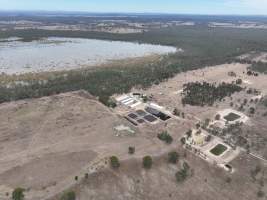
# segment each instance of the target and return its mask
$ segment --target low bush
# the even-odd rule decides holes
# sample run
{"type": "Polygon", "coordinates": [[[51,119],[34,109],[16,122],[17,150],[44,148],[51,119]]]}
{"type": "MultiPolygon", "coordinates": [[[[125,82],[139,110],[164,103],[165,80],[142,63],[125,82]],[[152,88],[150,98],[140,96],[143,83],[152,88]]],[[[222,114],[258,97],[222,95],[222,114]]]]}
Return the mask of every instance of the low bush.
{"type": "Polygon", "coordinates": [[[150,169],[151,168],[153,163],[152,158],[151,156],[145,156],[143,159],[143,167],[146,169],[150,169]]]}
{"type": "Polygon", "coordinates": [[[76,195],[74,191],[67,191],[65,192],[64,192],[60,199],[61,200],[76,200],[76,195]]]}
{"type": "Polygon", "coordinates": [[[163,132],[159,134],[158,133],[158,138],[161,140],[166,142],[167,144],[171,144],[173,140],[174,139],[170,136],[172,135],[170,135],[165,131],[163,132]]]}
{"type": "Polygon", "coordinates": [[[168,155],[168,162],[174,164],[176,164],[178,162],[179,158],[179,154],[177,152],[173,151],[174,152],[169,152],[168,155]]]}
{"type": "Polygon", "coordinates": [[[118,169],[120,167],[120,163],[118,158],[115,156],[111,156],[110,159],[110,164],[113,169],[118,169]]]}

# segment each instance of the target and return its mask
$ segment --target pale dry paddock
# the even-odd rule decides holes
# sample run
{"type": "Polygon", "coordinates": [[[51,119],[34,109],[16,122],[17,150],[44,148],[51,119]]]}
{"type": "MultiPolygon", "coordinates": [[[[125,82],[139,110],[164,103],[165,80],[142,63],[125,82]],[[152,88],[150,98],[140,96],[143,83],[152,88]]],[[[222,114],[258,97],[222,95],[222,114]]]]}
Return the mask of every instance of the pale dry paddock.
{"type": "Polygon", "coordinates": [[[85,92],[74,92],[36,99],[0,104],[0,195],[5,197],[7,191],[10,193],[15,187],[22,187],[27,189],[27,199],[37,200],[52,196],[76,183],[73,178],[76,176],[83,177],[85,173],[89,173],[99,168],[107,167],[103,159],[112,155],[116,155],[121,159],[125,159],[129,158],[128,151],[128,146],[136,146],[136,157],[141,157],[146,154],[159,155],[174,147],[175,145],[165,148],[165,144],[160,141],[156,138],[158,131],[165,129],[176,130],[175,126],[180,126],[181,132],[177,131],[173,131],[174,137],[178,140],[183,131],[188,129],[181,124],[171,124],[164,128],[163,124],[158,124],[157,129],[153,129],[148,125],[140,130],[136,127],[133,127],[130,123],[114,113],[85,92]],[[135,136],[124,136],[118,137],[114,126],[125,125],[131,127],[135,132],[135,136]]]}
{"type": "MultiPolygon", "coordinates": [[[[184,159],[183,155],[184,151],[179,148],[178,151],[181,156],[180,162],[175,165],[167,164],[166,155],[159,158],[154,158],[154,163],[152,169],[148,170],[143,170],[141,163],[141,159],[133,159],[121,162],[121,166],[119,170],[113,170],[109,169],[100,171],[92,174],[89,177],[70,189],[75,190],[78,200],[130,200],[177,200],[181,199],[186,200],[238,200],[236,199],[248,200],[257,199],[257,193],[260,187],[263,191],[266,191],[266,186],[261,188],[258,182],[252,180],[250,172],[258,164],[258,160],[251,158],[244,154],[230,164],[236,168],[240,168],[234,174],[230,174],[221,169],[206,162],[190,153],[187,153],[186,160],[192,168],[192,174],[184,183],[177,183],[175,179],[175,173],[180,169],[184,159]]],[[[59,200],[58,196],[50,200],[59,200]]]]}

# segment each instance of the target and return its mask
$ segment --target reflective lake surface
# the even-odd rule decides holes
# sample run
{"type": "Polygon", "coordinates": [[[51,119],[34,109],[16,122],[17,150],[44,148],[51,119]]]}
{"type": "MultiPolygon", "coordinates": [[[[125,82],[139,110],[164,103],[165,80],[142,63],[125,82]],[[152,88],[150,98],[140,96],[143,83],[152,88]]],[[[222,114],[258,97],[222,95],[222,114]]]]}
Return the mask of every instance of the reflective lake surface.
{"type": "Polygon", "coordinates": [[[129,58],[133,58],[147,56],[155,54],[159,55],[164,54],[173,53],[178,50],[174,47],[157,45],[133,43],[129,42],[111,41],[88,39],[66,38],[60,38],[52,37],[36,41],[28,42],[19,41],[19,38],[0,39],[0,73],[4,73],[11,74],[15,73],[17,74],[30,72],[53,71],[74,69],[91,66],[95,66],[106,63],[113,60],[117,60],[129,58]]]}

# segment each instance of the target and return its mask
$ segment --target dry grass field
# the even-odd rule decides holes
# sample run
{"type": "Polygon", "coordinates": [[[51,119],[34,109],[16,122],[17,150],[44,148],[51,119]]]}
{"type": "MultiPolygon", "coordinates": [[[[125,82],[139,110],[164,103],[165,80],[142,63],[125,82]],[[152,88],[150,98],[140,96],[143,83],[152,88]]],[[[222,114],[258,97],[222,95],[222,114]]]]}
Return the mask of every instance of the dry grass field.
{"type": "MultiPolygon", "coordinates": [[[[149,126],[145,127],[141,131],[119,116],[115,114],[88,94],[84,92],[74,92],[37,99],[1,104],[0,109],[0,130],[1,134],[0,149],[0,195],[5,199],[10,199],[6,196],[6,192],[10,194],[14,187],[22,187],[27,189],[27,199],[43,199],[44,197],[51,196],[76,183],[74,176],[84,176],[84,173],[94,171],[99,164],[101,168],[102,160],[114,154],[118,156],[122,159],[128,159],[128,146],[136,146],[136,157],[140,157],[145,154],[158,155],[166,152],[175,146],[164,147],[166,146],[156,138],[158,132],[149,126]],[[114,127],[122,124],[128,126],[135,131],[134,135],[117,137],[114,127]]],[[[164,130],[164,124],[159,124],[157,128],[160,130],[164,130]]],[[[180,123],[166,127],[171,130],[180,123]]],[[[179,139],[179,134],[175,132],[174,138],[179,139]]],[[[184,131],[188,128],[184,126],[184,131]]]]}

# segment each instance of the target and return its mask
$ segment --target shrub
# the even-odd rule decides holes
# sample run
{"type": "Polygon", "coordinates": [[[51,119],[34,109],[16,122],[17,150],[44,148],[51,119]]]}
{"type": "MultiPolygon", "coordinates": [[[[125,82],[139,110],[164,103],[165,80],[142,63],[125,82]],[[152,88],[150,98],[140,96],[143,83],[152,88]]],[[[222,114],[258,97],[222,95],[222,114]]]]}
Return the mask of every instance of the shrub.
{"type": "Polygon", "coordinates": [[[192,130],[191,129],[187,131],[186,134],[187,138],[190,138],[192,135],[192,130]]]}
{"type": "Polygon", "coordinates": [[[128,150],[129,155],[130,154],[134,154],[135,152],[135,147],[129,147],[128,150]]]}
{"type": "Polygon", "coordinates": [[[107,106],[113,108],[115,108],[117,105],[115,101],[111,99],[109,99],[107,103],[107,106]]]}
{"type": "Polygon", "coordinates": [[[257,192],[257,196],[260,198],[262,198],[266,195],[265,194],[264,192],[260,190],[260,191],[257,192]]]}
{"type": "Polygon", "coordinates": [[[215,120],[220,120],[221,118],[220,114],[218,114],[215,116],[215,120]]]}
{"type": "Polygon", "coordinates": [[[113,169],[116,169],[120,167],[120,163],[118,158],[115,156],[111,156],[110,159],[110,164],[113,169]]]}
{"type": "Polygon", "coordinates": [[[64,192],[60,199],[61,200],[76,200],[76,195],[74,191],[66,191],[68,192],[64,192]]]}
{"type": "Polygon", "coordinates": [[[16,188],[12,193],[12,200],[24,200],[24,193],[25,189],[21,188],[16,188]]]}
{"type": "Polygon", "coordinates": [[[178,182],[182,182],[186,180],[187,176],[187,171],[184,169],[182,169],[175,174],[176,180],[178,182]]]}
{"type": "Polygon", "coordinates": [[[159,134],[158,133],[158,138],[161,140],[166,142],[167,144],[171,144],[173,140],[174,139],[170,136],[172,135],[170,135],[165,131],[163,132],[159,134]]]}
{"type": "Polygon", "coordinates": [[[179,154],[177,152],[173,151],[173,152],[168,153],[168,162],[174,164],[176,164],[178,162],[179,158],[179,154]]]}
{"type": "Polygon", "coordinates": [[[173,115],[178,116],[182,115],[181,114],[181,113],[176,107],[173,111],[173,115]]]}
{"type": "Polygon", "coordinates": [[[143,167],[146,169],[150,169],[151,168],[153,163],[152,158],[151,156],[145,156],[143,159],[143,167]]]}
{"type": "Polygon", "coordinates": [[[148,97],[147,96],[143,96],[142,98],[144,103],[146,103],[148,101],[148,97]]]}
{"type": "Polygon", "coordinates": [[[185,181],[189,174],[189,171],[190,167],[187,162],[184,162],[183,164],[183,168],[176,173],[175,175],[177,182],[181,182],[185,181]]]}
{"type": "Polygon", "coordinates": [[[208,127],[210,123],[210,119],[208,117],[207,120],[206,118],[202,127],[206,128],[207,127],[208,127]]]}
{"type": "Polygon", "coordinates": [[[186,138],[184,137],[182,137],[180,141],[183,146],[186,142],[186,138]]]}
{"type": "Polygon", "coordinates": [[[205,139],[206,142],[210,142],[212,138],[211,134],[210,136],[209,134],[205,139]]]}
{"type": "Polygon", "coordinates": [[[190,167],[188,163],[186,162],[183,163],[183,167],[187,172],[190,168],[190,167]]]}
{"type": "Polygon", "coordinates": [[[242,80],[242,79],[237,79],[236,82],[236,84],[240,85],[240,83],[241,85],[243,81],[242,80]]]}
{"type": "Polygon", "coordinates": [[[255,108],[254,107],[250,107],[249,110],[250,114],[255,114],[255,108]]]}

